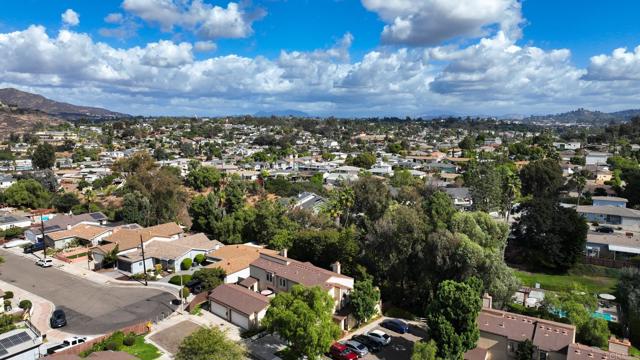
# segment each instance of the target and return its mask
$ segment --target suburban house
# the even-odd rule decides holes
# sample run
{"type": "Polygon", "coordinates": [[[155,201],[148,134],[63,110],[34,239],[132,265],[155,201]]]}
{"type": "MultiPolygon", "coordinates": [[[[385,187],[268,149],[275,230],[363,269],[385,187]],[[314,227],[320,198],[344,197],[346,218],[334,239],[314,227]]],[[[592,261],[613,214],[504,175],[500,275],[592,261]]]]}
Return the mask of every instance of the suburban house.
{"type": "Polygon", "coordinates": [[[44,240],[47,247],[59,249],[64,249],[74,243],[84,246],[97,246],[103,239],[112,234],[112,229],[110,228],[93,225],[79,224],[68,230],[57,231],[46,234],[44,240]]]}
{"type": "Polygon", "coordinates": [[[26,327],[16,329],[0,334],[0,360],[9,359],[19,360],[24,359],[37,359],[42,355],[39,348],[42,343],[42,336],[38,330],[28,322],[26,322],[26,327]]]}
{"type": "Polygon", "coordinates": [[[208,297],[211,311],[220,317],[244,329],[249,329],[257,327],[262,319],[265,315],[270,301],[268,297],[246,288],[235,284],[222,284],[211,291],[208,297]]]}
{"type": "Polygon", "coordinates": [[[605,224],[619,226],[625,229],[636,229],[640,228],[640,210],[636,210],[623,207],[607,205],[608,206],[578,206],[577,212],[583,215],[588,222],[595,222],[599,224],[605,224]]]}
{"type": "MultiPolygon", "coordinates": [[[[58,231],[68,230],[79,224],[93,225],[97,226],[106,225],[108,218],[102,212],[96,212],[92,213],[88,213],[77,215],[58,215],[44,222],[44,235],[58,231]]],[[[43,233],[40,224],[33,226],[25,232],[25,238],[33,242],[35,242],[43,237],[43,233]]]]}
{"type": "Polygon", "coordinates": [[[444,192],[451,198],[455,207],[459,209],[463,209],[468,210],[473,206],[473,201],[470,192],[469,188],[463,187],[459,188],[443,188],[444,192]]]}
{"type": "Polygon", "coordinates": [[[196,255],[200,254],[204,255],[223,246],[221,242],[209,240],[202,232],[197,234],[181,237],[174,239],[165,240],[156,238],[146,241],[144,245],[144,254],[142,248],[138,247],[124,251],[118,253],[117,268],[121,271],[132,274],[143,273],[145,268],[148,270],[159,264],[163,270],[167,270],[178,269],[183,261],[188,258],[193,260],[196,255]]]}
{"type": "Polygon", "coordinates": [[[291,201],[293,209],[302,209],[311,211],[316,214],[320,212],[326,205],[328,201],[323,197],[311,192],[304,192],[293,198],[285,198],[282,200],[286,202],[291,201]]]}
{"type": "MultiPolygon", "coordinates": [[[[354,287],[354,279],[340,273],[340,263],[334,263],[332,271],[317,267],[310,263],[297,261],[284,256],[271,254],[261,253],[258,259],[250,264],[250,278],[245,280],[241,284],[266,295],[290,290],[293,286],[298,284],[308,287],[318,286],[326,290],[334,300],[336,311],[344,310],[349,301],[349,295],[354,287]]],[[[350,327],[346,315],[333,315],[343,330],[350,327]]]]}
{"type": "Polygon", "coordinates": [[[141,241],[145,243],[151,240],[174,240],[179,238],[183,233],[182,227],[172,222],[145,228],[132,228],[126,227],[114,228],[112,234],[104,238],[101,243],[91,249],[94,261],[97,267],[101,266],[102,262],[107,254],[111,253],[117,247],[118,254],[127,251],[137,249],[140,245],[141,241]]]}
{"type": "Polygon", "coordinates": [[[628,200],[625,198],[610,196],[592,196],[593,206],[614,206],[623,208],[627,207],[628,200]]]}
{"type": "Polygon", "coordinates": [[[212,268],[220,268],[224,270],[226,274],[224,282],[234,284],[250,277],[250,264],[259,258],[261,253],[276,255],[277,251],[264,248],[252,245],[239,244],[237,245],[229,245],[221,247],[207,254],[207,261],[211,263],[205,267],[212,268]]]}
{"type": "Polygon", "coordinates": [[[22,216],[16,216],[11,215],[7,216],[0,216],[0,230],[4,231],[13,228],[25,228],[31,226],[31,221],[29,218],[22,216]]]}
{"type": "Polygon", "coordinates": [[[640,255],[640,236],[633,233],[610,233],[590,232],[587,234],[586,249],[587,256],[599,258],[604,258],[622,260],[640,255]]]}
{"type": "Polygon", "coordinates": [[[607,163],[607,159],[613,155],[609,153],[597,152],[590,152],[585,156],[585,161],[586,165],[606,165],[607,163]]]}
{"type": "Polygon", "coordinates": [[[12,175],[8,174],[0,174],[0,189],[6,189],[8,188],[16,182],[16,180],[12,175]]]}

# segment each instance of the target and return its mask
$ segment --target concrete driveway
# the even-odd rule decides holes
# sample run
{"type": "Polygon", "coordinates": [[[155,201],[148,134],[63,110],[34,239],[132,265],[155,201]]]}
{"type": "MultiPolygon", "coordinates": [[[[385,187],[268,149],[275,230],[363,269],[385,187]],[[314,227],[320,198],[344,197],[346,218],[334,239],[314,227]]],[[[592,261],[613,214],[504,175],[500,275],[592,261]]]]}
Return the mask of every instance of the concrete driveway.
{"type": "Polygon", "coordinates": [[[122,287],[103,285],[75,276],[54,268],[41,268],[35,265],[35,261],[1,250],[0,255],[5,258],[5,263],[0,266],[0,279],[44,298],[54,303],[56,307],[64,310],[66,314],[68,325],[63,329],[67,332],[82,335],[93,335],[107,333],[131,325],[145,321],[159,319],[172,313],[176,308],[169,303],[176,297],[168,292],[156,289],[137,287],[122,287]]]}

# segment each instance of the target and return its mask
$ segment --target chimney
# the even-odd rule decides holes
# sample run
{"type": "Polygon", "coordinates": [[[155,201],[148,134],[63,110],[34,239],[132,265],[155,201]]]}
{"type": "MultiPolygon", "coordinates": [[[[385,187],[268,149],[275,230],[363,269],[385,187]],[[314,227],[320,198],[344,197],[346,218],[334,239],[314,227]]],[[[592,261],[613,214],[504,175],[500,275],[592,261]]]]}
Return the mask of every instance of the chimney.
{"type": "Polygon", "coordinates": [[[288,250],[289,249],[285,248],[280,251],[280,256],[285,257],[285,258],[288,257],[288,250]]]}
{"type": "Polygon", "coordinates": [[[340,262],[336,261],[335,263],[331,264],[332,271],[338,274],[341,274],[341,266],[340,262]]]}
{"type": "Polygon", "coordinates": [[[483,298],[482,296],[483,308],[490,309],[492,308],[492,295],[491,297],[488,293],[484,293],[483,298]]]}
{"type": "Polygon", "coordinates": [[[628,355],[629,353],[629,348],[631,347],[631,343],[626,339],[620,340],[615,337],[616,336],[612,336],[609,340],[609,351],[618,354],[624,355],[628,355]]]}

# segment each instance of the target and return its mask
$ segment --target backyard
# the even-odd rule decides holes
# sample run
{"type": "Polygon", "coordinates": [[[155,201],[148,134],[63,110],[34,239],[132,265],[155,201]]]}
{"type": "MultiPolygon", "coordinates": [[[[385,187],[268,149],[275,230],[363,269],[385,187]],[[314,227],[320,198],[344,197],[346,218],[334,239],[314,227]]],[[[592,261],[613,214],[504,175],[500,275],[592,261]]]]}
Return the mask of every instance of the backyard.
{"type": "Polygon", "coordinates": [[[591,265],[586,265],[580,264],[566,274],[561,275],[540,273],[535,273],[519,270],[515,270],[515,274],[521,282],[523,286],[534,287],[537,282],[542,289],[561,292],[568,292],[572,290],[579,289],[586,291],[593,294],[607,293],[611,293],[615,291],[615,287],[618,281],[618,270],[591,265]]]}

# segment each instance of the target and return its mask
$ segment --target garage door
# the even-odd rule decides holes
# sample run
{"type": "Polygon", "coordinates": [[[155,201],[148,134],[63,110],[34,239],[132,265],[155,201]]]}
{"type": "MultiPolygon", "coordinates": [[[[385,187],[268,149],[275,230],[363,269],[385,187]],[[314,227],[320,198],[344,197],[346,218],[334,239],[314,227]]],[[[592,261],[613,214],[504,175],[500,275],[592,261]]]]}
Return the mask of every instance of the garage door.
{"type": "Polygon", "coordinates": [[[232,310],[231,313],[231,321],[232,323],[241,327],[244,329],[249,329],[249,322],[248,318],[244,315],[239,313],[232,310]]]}
{"type": "Polygon", "coordinates": [[[227,309],[219,304],[215,303],[216,302],[211,302],[211,311],[216,315],[226,320],[227,320],[227,309]]]}

